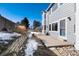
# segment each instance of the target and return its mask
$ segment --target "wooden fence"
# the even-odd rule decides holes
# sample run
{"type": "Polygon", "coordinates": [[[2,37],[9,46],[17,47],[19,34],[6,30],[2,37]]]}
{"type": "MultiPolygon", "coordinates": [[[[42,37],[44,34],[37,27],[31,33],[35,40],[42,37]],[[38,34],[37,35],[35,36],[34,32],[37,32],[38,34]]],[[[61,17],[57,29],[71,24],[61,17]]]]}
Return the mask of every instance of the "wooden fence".
{"type": "Polygon", "coordinates": [[[23,34],[22,36],[17,39],[15,39],[17,40],[13,42],[7,49],[7,50],[2,53],[1,56],[4,56],[8,54],[13,53],[12,55],[17,55],[17,54],[22,47],[23,43],[25,42],[27,38],[27,34],[23,34]]]}

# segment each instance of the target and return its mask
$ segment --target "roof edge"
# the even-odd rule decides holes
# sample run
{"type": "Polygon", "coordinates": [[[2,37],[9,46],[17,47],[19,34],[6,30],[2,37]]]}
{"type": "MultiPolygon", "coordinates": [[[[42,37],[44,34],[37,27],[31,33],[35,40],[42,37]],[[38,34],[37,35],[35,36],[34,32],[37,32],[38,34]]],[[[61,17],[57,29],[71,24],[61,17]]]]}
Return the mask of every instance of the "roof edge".
{"type": "Polygon", "coordinates": [[[45,10],[46,12],[50,10],[50,8],[56,3],[50,3],[47,9],[45,10]]]}

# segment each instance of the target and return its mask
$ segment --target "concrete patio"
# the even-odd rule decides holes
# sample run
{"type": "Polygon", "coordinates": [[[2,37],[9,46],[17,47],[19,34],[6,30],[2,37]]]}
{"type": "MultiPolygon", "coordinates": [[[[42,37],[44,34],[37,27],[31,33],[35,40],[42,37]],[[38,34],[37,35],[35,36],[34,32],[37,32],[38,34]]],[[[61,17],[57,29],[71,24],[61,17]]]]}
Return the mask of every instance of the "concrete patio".
{"type": "Polygon", "coordinates": [[[37,38],[39,38],[39,39],[44,41],[45,45],[50,48],[51,47],[59,47],[66,46],[70,46],[73,45],[71,46],[75,45],[69,42],[64,41],[64,40],[57,37],[51,36],[47,36],[43,34],[36,34],[37,38]]]}

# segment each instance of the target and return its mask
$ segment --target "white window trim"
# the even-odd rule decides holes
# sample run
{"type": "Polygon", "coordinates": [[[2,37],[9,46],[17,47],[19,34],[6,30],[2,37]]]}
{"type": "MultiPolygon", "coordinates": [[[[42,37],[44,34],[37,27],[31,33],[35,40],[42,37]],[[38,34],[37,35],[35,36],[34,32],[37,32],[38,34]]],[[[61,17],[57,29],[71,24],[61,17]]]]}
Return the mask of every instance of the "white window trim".
{"type": "Polygon", "coordinates": [[[58,8],[62,6],[64,4],[60,5],[60,3],[58,3],[58,8]]]}
{"type": "Polygon", "coordinates": [[[52,31],[52,24],[54,23],[58,23],[58,21],[55,21],[51,23],[51,31],[49,32],[58,32],[58,30],[56,31],[52,31]]]}
{"type": "Polygon", "coordinates": [[[67,17],[65,17],[60,19],[59,18],[58,27],[58,33],[59,37],[64,39],[67,40],[67,20],[64,19],[67,19],[67,17]],[[65,32],[65,36],[60,36],[60,21],[63,20],[65,20],[65,29],[66,29],[65,32]]]}
{"type": "MultiPolygon", "coordinates": [[[[48,31],[51,32],[52,28],[52,24],[51,26],[51,30],[48,31]]],[[[50,22],[49,24],[51,24],[50,22]]]]}

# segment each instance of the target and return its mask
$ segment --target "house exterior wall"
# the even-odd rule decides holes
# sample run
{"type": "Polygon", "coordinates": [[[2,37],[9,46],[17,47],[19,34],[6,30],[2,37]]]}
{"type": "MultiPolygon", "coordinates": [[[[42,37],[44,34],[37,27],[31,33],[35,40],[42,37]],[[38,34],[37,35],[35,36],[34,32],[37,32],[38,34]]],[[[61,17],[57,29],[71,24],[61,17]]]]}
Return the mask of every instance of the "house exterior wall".
{"type": "Polygon", "coordinates": [[[49,31],[49,19],[48,21],[49,17],[50,11],[46,13],[46,33],[50,32],[49,31]]]}
{"type": "Polygon", "coordinates": [[[71,16],[71,20],[70,22],[68,18],[67,18],[66,22],[67,20],[67,26],[66,24],[67,28],[67,37],[68,41],[75,44],[76,40],[75,29],[75,14],[72,14],[71,16]]]}
{"type": "MultiPolygon", "coordinates": [[[[75,43],[74,24],[75,24],[75,3],[64,3],[62,5],[56,4],[57,9],[54,7],[55,8],[53,11],[51,11],[52,9],[49,10],[49,11],[47,11],[46,15],[48,15],[46,16],[46,21],[47,22],[46,25],[48,26],[46,29],[52,37],[53,34],[54,36],[65,39],[68,41],[72,43],[75,43]],[[60,26],[59,26],[60,25],[60,20],[62,20],[65,19],[66,21],[65,23],[66,23],[66,26],[65,29],[67,30],[65,32],[66,32],[66,34],[65,37],[62,37],[60,36],[60,26]],[[48,30],[49,29],[49,24],[56,23],[57,22],[58,23],[58,31],[53,31],[52,30],[50,31],[48,30]],[[68,19],[69,16],[71,18],[71,21],[69,21],[69,19],[68,19]],[[57,6],[58,6],[58,7],[57,6]],[[51,12],[50,11],[51,11],[51,12]],[[50,12],[50,13],[49,12],[50,12]]],[[[53,6],[51,8],[53,8],[53,6]]]]}
{"type": "Polygon", "coordinates": [[[46,17],[45,12],[43,12],[42,17],[42,33],[44,34],[46,30],[45,28],[46,24],[46,17]]]}
{"type": "Polygon", "coordinates": [[[75,19],[76,17],[76,23],[75,21],[76,25],[75,33],[76,37],[76,41],[75,46],[78,51],[79,49],[79,3],[76,3],[76,10],[75,17],[76,15],[75,19]]]}

